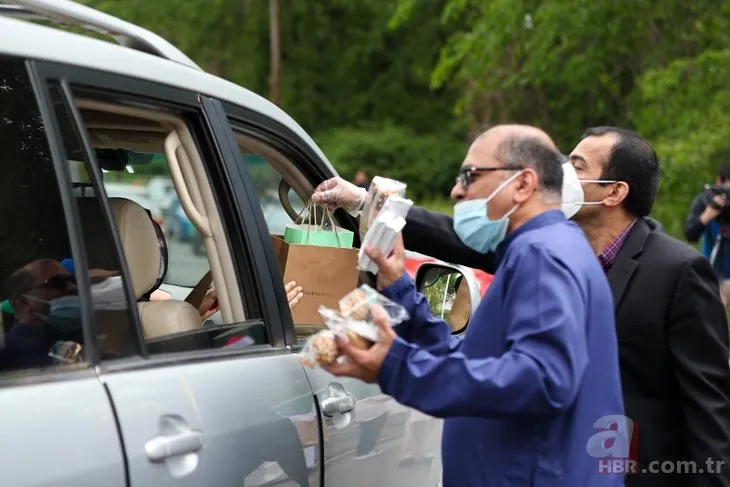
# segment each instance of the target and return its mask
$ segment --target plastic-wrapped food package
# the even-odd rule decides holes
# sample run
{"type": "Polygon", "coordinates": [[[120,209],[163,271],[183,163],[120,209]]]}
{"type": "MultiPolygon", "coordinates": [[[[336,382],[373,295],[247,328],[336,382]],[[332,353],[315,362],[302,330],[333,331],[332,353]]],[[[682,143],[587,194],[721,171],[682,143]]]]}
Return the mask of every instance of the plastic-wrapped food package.
{"type": "Polygon", "coordinates": [[[359,229],[360,237],[364,238],[370,226],[380,212],[389,197],[397,197],[404,198],[406,191],[406,184],[397,180],[376,176],[371,183],[362,208],[360,219],[359,229]]]}
{"type": "Polygon", "coordinates": [[[378,306],[385,310],[389,317],[391,326],[395,326],[410,317],[403,307],[382,295],[367,285],[363,285],[346,295],[339,303],[340,310],[336,311],[324,307],[320,307],[320,312],[323,317],[328,328],[310,336],[299,354],[299,358],[303,365],[313,368],[322,365],[333,365],[342,359],[335,337],[338,336],[347,340],[356,347],[364,350],[370,348],[378,339],[377,325],[373,322],[372,313],[373,306],[378,306]]]}
{"type": "Polygon", "coordinates": [[[383,206],[381,211],[370,226],[362,241],[361,247],[358,253],[358,269],[376,274],[378,271],[377,265],[364,253],[364,247],[375,247],[384,255],[388,255],[392,250],[398,235],[403,229],[406,223],[405,219],[413,203],[405,198],[392,196],[387,198],[383,206]]]}

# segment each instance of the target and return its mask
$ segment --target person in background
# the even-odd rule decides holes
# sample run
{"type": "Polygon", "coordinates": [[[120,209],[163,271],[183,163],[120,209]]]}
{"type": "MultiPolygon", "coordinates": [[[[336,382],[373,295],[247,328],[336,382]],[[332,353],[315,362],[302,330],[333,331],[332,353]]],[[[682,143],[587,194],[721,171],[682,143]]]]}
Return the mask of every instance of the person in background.
{"type": "MultiPolygon", "coordinates": [[[[464,335],[454,337],[448,324],[432,316],[426,300],[405,271],[405,251],[400,238],[389,258],[372,249],[364,249],[378,266],[378,286],[383,294],[404,306],[411,319],[393,330],[384,311],[373,309],[381,339],[365,352],[340,339],[338,343],[350,363],[326,367],[333,375],[355,377],[367,382],[378,382],[383,391],[401,403],[432,416],[444,418],[442,449],[444,487],[536,486],[623,486],[623,474],[600,472],[598,460],[585,452],[598,418],[624,414],[620,387],[617,347],[611,295],[607,280],[580,228],[560,212],[564,157],[545,141],[544,133],[530,127],[502,126],[485,131],[470,147],[451,195],[455,198],[454,227],[461,240],[477,253],[495,252],[497,266],[495,277],[464,335]]],[[[628,454],[628,439],[616,438],[616,453],[628,454]]]]}
{"type": "Polygon", "coordinates": [[[703,255],[710,260],[720,283],[721,296],[726,307],[730,306],[730,236],[728,232],[730,225],[730,207],[727,207],[727,195],[730,190],[730,163],[726,163],[719,169],[715,183],[716,190],[724,189],[724,191],[706,190],[696,196],[692,203],[685,223],[684,232],[686,239],[693,243],[702,240],[701,247],[703,255]]]}
{"type": "Polygon", "coordinates": [[[568,158],[575,170],[578,193],[574,219],[584,231],[607,276],[613,292],[619,347],[622,385],[627,414],[639,429],[637,475],[627,475],[626,486],[730,486],[730,465],[711,471],[705,464],[707,459],[728,461],[730,457],[730,376],[727,320],[714,273],[709,261],[688,245],[669,236],[648,218],[656,196],[659,180],[659,159],[650,144],[633,131],[613,127],[588,128],[568,158]],[[668,458],[705,465],[703,474],[685,475],[656,473],[642,474],[652,461],[664,461],[668,458]]]}
{"type": "Polygon", "coordinates": [[[368,176],[366,172],[362,170],[358,170],[355,175],[354,182],[355,186],[359,188],[367,190],[369,187],[370,182],[368,176]]]}

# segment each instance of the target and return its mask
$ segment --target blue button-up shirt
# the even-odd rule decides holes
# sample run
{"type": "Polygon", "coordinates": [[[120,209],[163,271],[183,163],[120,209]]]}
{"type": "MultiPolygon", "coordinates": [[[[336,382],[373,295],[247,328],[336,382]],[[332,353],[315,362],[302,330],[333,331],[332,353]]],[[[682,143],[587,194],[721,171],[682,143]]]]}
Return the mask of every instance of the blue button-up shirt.
{"type": "Polygon", "coordinates": [[[587,452],[588,440],[598,432],[593,426],[601,417],[623,414],[612,297],[605,275],[581,230],[556,210],[538,215],[515,231],[497,248],[498,268],[486,295],[473,316],[464,338],[451,336],[449,325],[431,316],[426,299],[416,291],[412,280],[405,275],[383,293],[405,306],[412,318],[396,328],[398,335],[383,364],[379,377],[380,388],[399,402],[445,420],[442,446],[444,487],[539,486],[552,487],[623,486],[623,475],[600,470],[599,461],[587,452]]]}

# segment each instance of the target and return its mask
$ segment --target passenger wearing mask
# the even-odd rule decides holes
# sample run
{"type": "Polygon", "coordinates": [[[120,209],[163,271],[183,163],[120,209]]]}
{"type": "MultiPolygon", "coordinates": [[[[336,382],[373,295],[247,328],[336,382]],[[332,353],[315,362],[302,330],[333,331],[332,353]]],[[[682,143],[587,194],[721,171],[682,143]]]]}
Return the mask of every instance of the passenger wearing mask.
{"type": "Polygon", "coordinates": [[[14,311],[15,323],[5,334],[5,347],[0,352],[0,370],[6,371],[10,370],[52,366],[55,362],[49,353],[57,342],[73,342],[82,343],[82,333],[77,289],[72,275],[58,262],[52,259],[39,259],[28,264],[15,271],[6,281],[5,290],[14,311]]]}
{"type": "MultiPolygon", "coordinates": [[[[349,363],[328,368],[331,373],[379,383],[383,391],[402,403],[427,414],[445,419],[442,446],[444,487],[536,486],[623,486],[623,474],[600,472],[599,461],[585,451],[599,417],[623,414],[611,293],[606,278],[581,230],[560,212],[564,159],[546,140],[546,135],[533,127],[501,126],[484,132],[470,147],[451,194],[457,202],[454,208],[454,230],[465,244],[480,255],[494,252],[497,266],[493,282],[471,320],[465,336],[452,336],[450,326],[430,313],[428,304],[405,271],[405,253],[400,240],[389,258],[372,249],[365,250],[378,266],[378,286],[385,295],[404,306],[412,318],[393,331],[383,313],[376,316],[382,339],[366,352],[339,341],[349,363]]],[[[617,437],[615,449],[628,454],[628,439],[617,437]]]]}

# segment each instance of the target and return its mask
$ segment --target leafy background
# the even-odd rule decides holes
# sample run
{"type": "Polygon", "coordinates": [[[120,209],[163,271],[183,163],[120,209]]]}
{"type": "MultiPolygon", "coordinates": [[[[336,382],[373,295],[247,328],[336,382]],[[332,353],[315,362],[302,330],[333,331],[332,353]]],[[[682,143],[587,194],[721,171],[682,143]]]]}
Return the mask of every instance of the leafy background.
{"type": "MultiPolygon", "coordinates": [[[[663,172],[659,197],[652,214],[679,238],[690,200],[730,156],[730,141],[725,132],[729,126],[730,2],[657,0],[331,0],[324,2],[281,2],[281,106],[309,131],[345,177],[351,177],[357,169],[407,180],[411,198],[448,212],[446,197],[471,135],[482,127],[505,122],[531,123],[548,130],[565,153],[571,150],[586,127],[607,124],[636,128],[654,144],[661,159],[663,172]]],[[[269,1],[263,0],[83,0],[88,4],[148,28],[170,40],[206,69],[268,97],[270,90],[269,1]]]]}

